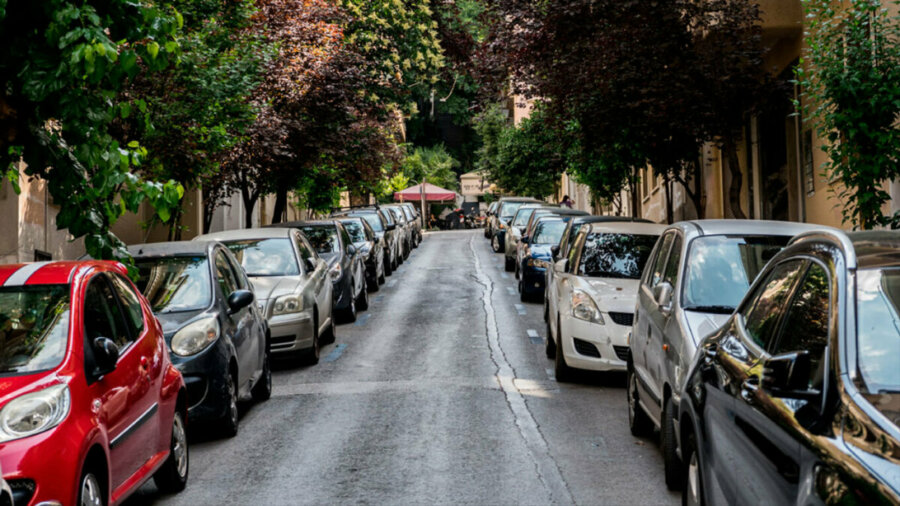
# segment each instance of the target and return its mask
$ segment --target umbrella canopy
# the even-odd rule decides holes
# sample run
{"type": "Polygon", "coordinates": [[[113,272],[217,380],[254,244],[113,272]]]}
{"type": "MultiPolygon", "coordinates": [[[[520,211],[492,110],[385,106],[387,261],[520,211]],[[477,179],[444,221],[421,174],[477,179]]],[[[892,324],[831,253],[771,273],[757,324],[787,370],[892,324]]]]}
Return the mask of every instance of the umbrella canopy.
{"type": "MultiPolygon", "coordinates": [[[[424,199],[427,201],[454,201],[457,196],[456,192],[444,189],[426,182],[424,186],[424,199]]],[[[394,201],[419,201],[422,197],[422,184],[410,187],[399,192],[394,192],[394,201]]]]}

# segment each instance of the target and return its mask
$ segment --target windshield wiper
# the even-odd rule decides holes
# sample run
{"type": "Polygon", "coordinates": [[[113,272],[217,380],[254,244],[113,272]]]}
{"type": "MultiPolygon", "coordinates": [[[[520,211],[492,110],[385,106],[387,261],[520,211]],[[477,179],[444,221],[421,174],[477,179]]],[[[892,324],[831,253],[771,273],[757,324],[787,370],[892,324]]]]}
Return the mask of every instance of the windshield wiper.
{"type": "Polygon", "coordinates": [[[696,306],[685,307],[684,309],[690,311],[702,312],[720,314],[729,314],[733,313],[735,308],[730,306],[716,305],[706,305],[704,306],[698,305],[696,306]]]}

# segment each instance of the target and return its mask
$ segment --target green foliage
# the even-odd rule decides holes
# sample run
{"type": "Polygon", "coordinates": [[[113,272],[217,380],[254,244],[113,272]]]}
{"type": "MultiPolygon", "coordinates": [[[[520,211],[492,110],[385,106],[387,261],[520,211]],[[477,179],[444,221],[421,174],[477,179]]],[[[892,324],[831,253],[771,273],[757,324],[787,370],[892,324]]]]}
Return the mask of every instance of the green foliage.
{"type": "Polygon", "coordinates": [[[458,191],[459,185],[458,176],[454,170],[459,166],[459,162],[452,157],[442,145],[429,148],[416,148],[401,161],[401,173],[405,178],[418,184],[425,180],[429,183],[448,190],[458,191]]]}
{"type": "Polygon", "coordinates": [[[146,114],[146,103],[139,101],[129,104],[118,93],[136,76],[166,68],[179,57],[179,46],[175,37],[184,20],[176,10],[149,2],[85,2],[15,2],[4,5],[0,17],[0,37],[5,43],[0,57],[0,133],[0,167],[7,167],[6,178],[20,160],[26,164],[25,175],[43,178],[54,202],[60,206],[56,226],[84,239],[88,253],[97,258],[126,258],[124,244],[110,232],[110,227],[125,211],[137,211],[141,201],[148,200],[162,217],[168,217],[177,206],[184,189],[173,181],[158,183],[142,179],[133,172],[147,157],[146,149],[137,141],[119,142],[109,130],[114,119],[136,113],[146,114]]]}
{"type": "Polygon", "coordinates": [[[804,119],[812,123],[826,144],[823,148],[829,157],[823,168],[826,177],[839,180],[843,188],[837,191],[843,203],[843,222],[866,229],[900,222],[900,216],[885,216],[881,210],[891,197],[884,189],[884,183],[900,177],[897,155],[900,150],[900,130],[896,127],[900,114],[900,17],[890,14],[882,3],[900,5],[897,1],[859,0],[841,2],[834,0],[804,0],[807,23],[806,40],[808,47],[796,76],[804,92],[804,119]]]}

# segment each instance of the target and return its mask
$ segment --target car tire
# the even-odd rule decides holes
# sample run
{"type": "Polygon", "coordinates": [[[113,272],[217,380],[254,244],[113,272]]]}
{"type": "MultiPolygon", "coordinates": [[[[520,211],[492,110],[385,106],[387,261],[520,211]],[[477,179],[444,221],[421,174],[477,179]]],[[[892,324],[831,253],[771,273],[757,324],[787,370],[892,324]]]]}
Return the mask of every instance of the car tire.
{"type": "Polygon", "coordinates": [[[86,466],[79,482],[78,506],[105,506],[107,503],[105,499],[105,495],[97,475],[94,470],[86,466]]]}
{"type": "Polygon", "coordinates": [[[328,328],[322,337],[320,341],[324,344],[333,344],[336,339],[336,329],[333,317],[329,324],[328,328]]]}
{"type": "Polygon", "coordinates": [[[225,412],[218,425],[222,436],[227,438],[231,438],[237,435],[239,424],[238,392],[237,381],[234,373],[229,372],[226,377],[226,386],[227,400],[228,404],[225,412]]]}
{"type": "Polygon", "coordinates": [[[385,272],[387,268],[387,266],[383,261],[382,265],[382,269],[381,273],[377,278],[377,283],[380,289],[380,285],[385,283],[386,281],[386,276],[385,272]]]}
{"type": "Polygon", "coordinates": [[[156,486],[162,493],[174,493],[182,491],[186,486],[189,473],[189,451],[185,426],[182,413],[176,410],[174,414],[169,456],[153,477],[156,486]]]}
{"type": "Polygon", "coordinates": [[[556,351],[556,346],[552,335],[552,331],[549,320],[546,325],[546,343],[545,352],[548,359],[555,359],[556,351]]]}
{"type": "Polygon", "coordinates": [[[515,266],[515,260],[508,257],[504,257],[505,262],[504,264],[504,268],[506,272],[511,272],[514,270],[515,266]]]}
{"type": "Polygon", "coordinates": [[[318,327],[318,318],[317,314],[313,321],[313,328],[314,332],[313,339],[313,346],[304,351],[302,359],[304,365],[314,365],[318,364],[320,357],[321,345],[318,327]]]}
{"type": "Polygon", "coordinates": [[[356,307],[361,311],[365,311],[369,308],[369,304],[368,291],[367,286],[364,285],[361,289],[356,302],[356,307]]]}
{"type": "Polygon", "coordinates": [[[355,299],[351,299],[348,307],[344,310],[343,319],[344,323],[354,323],[357,319],[358,313],[355,299]]]}
{"type": "MultiPolygon", "coordinates": [[[[556,381],[562,383],[568,383],[572,381],[573,369],[569,367],[565,360],[564,349],[561,342],[561,335],[559,338],[559,345],[556,346],[556,351],[554,355],[555,363],[555,373],[556,381]]],[[[557,324],[557,332],[559,335],[559,321],[557,324]]]]}
{"type": "Polygon", "coordinates": [[[682,497],[682,506],[703,506],[705,503],[703,492],[703,480],[698,447],[695,434],[692,432],[688,434],[685,443],[685,460],[688,464],[686,469],[682,497]]]}
{"type": "Polygon", "coordinates": [[[262,374],[259,381],[254,386],[252,392],[253,399],[257,402],[263,402],[270,399],[272,391],[272,376],[270,352],[266,350],[265,354],[262,374]]]}
{"type": "Polygon", "coordinates": [[[384,259],[383,268],[383,272],[382,283],[384,282],[384,278],[392,275],[393,271],[393,263],[389,255],[388,257],[384,259]]]}
{"type": "Polygon", "coordinates": [[[670,396],[666,401],[662,415],[660,435],[660,443],[664,460],[664,472],[666,484],[669,490],[678,491],[683,484],[683,466],[677,454],[676,439],[673,411],[674,407],[670,396]]]}
{"type": "Polygon", "coordinates": [[[543,302],[544,309],[543,314],[544,321],[547,322],[549,321],[549,303],[546,296],[545,295],[543,302]]]}
{"type": "Polygon", "coordinates": [[[629,427],[632,435],[636,437],[643,437],[652,433],[652,423],[647,414],[645,413],[638,400],[637,383],[637,377],[634,372],[633,367],[629,364],[626,376],[627,385],[626,390],[629,421],[629,427]]]}
{"type": "Polygon", "coordinates": [[[520,294],[520,301],[523,302],[528,302],[532,299],[531,298],[525,291],[524,282],[520,280],[518,284],[518,290],[520,294]]]}
{"type": "Polygon", "coordinates": [[[498,234],[494,234],[491,241],[492,250],[496,253],[504,253],[504,246],[500,243],[498,234]]]}

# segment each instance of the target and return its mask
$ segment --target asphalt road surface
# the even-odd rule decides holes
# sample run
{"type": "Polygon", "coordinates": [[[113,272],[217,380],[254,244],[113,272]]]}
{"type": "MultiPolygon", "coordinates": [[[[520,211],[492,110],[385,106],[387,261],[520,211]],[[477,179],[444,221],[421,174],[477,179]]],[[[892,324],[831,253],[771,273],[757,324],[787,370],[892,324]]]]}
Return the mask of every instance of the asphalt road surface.
{"type": "Polygon", "coordinates": [[[372,503],[379,504],[676,504],[681,497],[664,489],[662,456],[653,441],[633,438],[628,431],[623,375],[585,374],[577,383],[560,385],[553,378],[552,362],[543,355],[546,333],[541,304],[520,304],[513,275],[503,272],[503,256],[492,253],[480,230],[428,234],[422,244],[377,293],[371,294],[372,306],[356,323],[338,326],[336,344],[323,348],[321,364],[307,368],[282,363],[274,378],[274,395],[267,403],[247,406],[235,439],[211,439],[195,431],[190,449],[190,477],[186,491],[174,496],[160,496],[151,482],[139,491],[127,504],[207,505],[372,503]]]}

